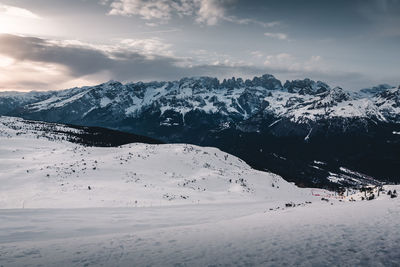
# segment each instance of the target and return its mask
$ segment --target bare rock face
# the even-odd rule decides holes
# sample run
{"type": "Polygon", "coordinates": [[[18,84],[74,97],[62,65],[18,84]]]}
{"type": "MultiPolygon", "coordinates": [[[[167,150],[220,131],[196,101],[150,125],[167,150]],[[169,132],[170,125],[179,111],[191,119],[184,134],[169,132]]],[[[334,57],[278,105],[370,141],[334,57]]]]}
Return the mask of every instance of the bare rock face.
{"type": "Polygon", "coordinates": [[[307,78],[303,80],[299,80],[287,81],[285,82],[284,87],[289,93],[297,93],[301,95],[307,95],[305,94],[313,95],[322,93],[327,91],[331,88],[326,83],[319,81],[316,82],[307,78]]]}

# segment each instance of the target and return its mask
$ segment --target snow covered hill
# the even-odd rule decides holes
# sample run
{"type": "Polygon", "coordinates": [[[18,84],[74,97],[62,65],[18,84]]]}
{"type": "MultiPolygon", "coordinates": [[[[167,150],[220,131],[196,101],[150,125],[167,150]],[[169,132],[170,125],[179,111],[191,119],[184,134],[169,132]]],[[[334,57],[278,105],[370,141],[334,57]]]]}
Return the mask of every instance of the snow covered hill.
{"type": "Polygon", "coordinates": [[[79,130],[56,124],[51,132],[48,127],[44,130],[37,127],[41,123],[29,122],[20,119],[0,116],[0,154],[2,158],[0,162],[0,208],[46,208],[99,207],[143,207],[182,204],[270,201],[291,201],[311,198],[310,189],[300,189],[278,176],[271,173],[256,171],[238,158],[214,148],[203,148],[191,145],[181,144],[155,145],[135,143],[113,148],[97,147],[88,147],[66,141],[69,133],[79,130]]]}

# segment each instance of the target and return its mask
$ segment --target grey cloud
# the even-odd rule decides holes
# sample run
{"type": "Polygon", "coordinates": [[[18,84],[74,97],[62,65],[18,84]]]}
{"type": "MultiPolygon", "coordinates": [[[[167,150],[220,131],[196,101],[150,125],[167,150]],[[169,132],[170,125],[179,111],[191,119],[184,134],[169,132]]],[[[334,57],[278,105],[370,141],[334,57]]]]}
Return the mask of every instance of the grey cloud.
{"type": "Polygon", "coordinates": [[[207,25],[216,25],[221,20],[239,24],[253,24],[265,27],[273,27],[279,24],[277,21],[269,22],[265,22],[247,18],[239,18],[235,16],[230,16],[226,14],[228,9],[238,2],[237,0],[114,0],[109,4],[110,8],[109,15],[138,16],[146,20],[157,20],[164,24],[168,21],[175,15],[179,17],[188,16],[195,16],[195,21],[200,24],[207,25]]]}
{"type": "Polygon", "coordinates": [[[24,37],[8,34],[0,35],[0,53],[8,56],[20,61],[31,61],[53,63],[64,65],[70,70],[73,75],[87,75],[104,70],[112,64],[112,60],[107,55],[100,51],[82,47],[64,47],[53,44],[44,39],[32,37],[24,37]]]}
{"type": "Polygon", "coordinates": [[[400,11],[400,1],[396,0],[366,0],[358,3],[358,9],[359,13],[366,19],[371,22],[375,28],[374,29],[377,35],[396,36],[400,36],[400,19],[399,15],[400,11]]]}
{"type": "Polygon", "coordinates": [[[155,79],[174,79],[186,76],[211,75],[230,75],[230,73],[241,72],[247,73],[260,71],[255,67],[248,67],[242,66],[236,67],[221,65],[197,65],[185,67],[187,59],[183,60],[178,58],[159,55],[145,55],[138,52],[132,52],[126,49],[116,50],[110,52],[106,52],[92,47],[76,46],[71,45],[65,46],[57,44],[48,40],[32,37],[23,37],[14,35],[4,34],[0,36],[0,53],[13,58],[19,61],[28,61],[60,64],[67,68],[72,76],[77,77],[93,74],[103,71],[110,73],[113,79],[124,80],[135,80],[140,79],[144,80],[155,79]]]}
{"type": "Polygon", "coordinates": [[[321,79],[329,81],[347,80],[356,83],[364,78],[359,74],[355,73],[328,73],[304,71],[292,71],[288,69],[278,68],[274,68],[274,66],[260,66],[242,65],[234,66],[221,64],[215,65],[206,64],[200,65],[194,63],[186,67],[188,59],[183,60],[179,58],[156,55],[149,56],[136,52],[131,52],[127,50],[119,50],[109,53],[90,47],[66,45],[60,45],[44,39],[11,35],[0,35],[0,53],[13,58],[18,61],[28,61],[60,64],[66,67],[69,71],[72,78],[78,78],[87,75],[99,76],[99,83],[106,79],[114,79],[126,82],[142,80],[146,81],[153,80],[173,80],[188,76],[211,76],[221,78],[236,76],[237,77],[249,78],[255,75],[260,75],[266,73],[270,73],[276,75],[281,79],[291,79],[309,77],[315,79],[321,79]],[[103,72],[107,72],[109,77],[104,76],[103,72]]]}
{"type": "Polygon", "coordinates": [[[156,76],[167,77],[182,69],[174,65],[179,62],[176,58],[157,55],[151,56],[141,54],[138,52],[131,52],[127,50],[115,51],[108,53],[98,49],[90,47],[78,46],[71,45],[63,46],[44,39],[32,37],[24,37],[8,34],[0,35],[0,53],[13,58],[18,61],[28,61],[59,64],[65,66],[69,71],[72,76],[77,77],[94,74],[103,71],[108,71],[115,78],[125,80],[131,77],[145,77],[145,79],[156,76]]]}

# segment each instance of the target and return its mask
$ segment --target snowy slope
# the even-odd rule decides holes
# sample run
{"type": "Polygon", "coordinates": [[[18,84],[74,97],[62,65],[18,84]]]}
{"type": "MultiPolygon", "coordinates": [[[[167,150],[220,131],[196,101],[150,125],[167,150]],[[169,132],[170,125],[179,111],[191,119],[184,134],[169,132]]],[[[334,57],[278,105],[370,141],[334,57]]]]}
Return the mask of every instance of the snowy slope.
{"type": "Polygon", "coordinates": [[[14,119],[16,124],[27,123],[18,118],[0,117],[0,154],[2,158],[0,165],[0,208],[25,208],[122,207],[185,204],[214,203],[250,201],[286,201],[310,197],[310,190],[298,188],[274,174],[254,170],[240,159],[214,148],[203,148],[185,144],[163,145],[151,145],[136,143],[114,148],[87,147],[64,141],[60,138],[49,139],[38,129],[31,130],[31,123],[25,128],[16,130],[6,124],[14,119]]]}
{"type": "Polygon", "coordinates": [[[28,92],[9,92],[5,91],[7,92],[0,92],[0,114],[5,114],[11,111],[19,108],[25,105],[31,104],[36,102],[40,102],[48,98],[55,93],[54,91],[42,92],[34,92],[36,91],[28,92]]]}
{"type": "Polygon", "coordinates": [[[398,89],[394,88],[386,90],[374,96],[374,101],[384,115],[388,118],[392,120],[396,120],[397,119],[400,113],[400,86],[398,89]]]}
{"type": "Polygon", "coordinates": [[[340,88],[335,88],[327,92],[315,95],[306,95],[304,96],[296,95],[286,92],[275,92],[266,98],[270,104],[267,108],[269,112],[275,115],[279,118],[287,118],[296,123],[302,123],[302,124],[313,121],[328,120],[338,118],[362,118],[366,119],[371,118],[386,121],[385,117],[380,110],[370,98],[361,98],[357,99],[352,97],[340,88]]]}

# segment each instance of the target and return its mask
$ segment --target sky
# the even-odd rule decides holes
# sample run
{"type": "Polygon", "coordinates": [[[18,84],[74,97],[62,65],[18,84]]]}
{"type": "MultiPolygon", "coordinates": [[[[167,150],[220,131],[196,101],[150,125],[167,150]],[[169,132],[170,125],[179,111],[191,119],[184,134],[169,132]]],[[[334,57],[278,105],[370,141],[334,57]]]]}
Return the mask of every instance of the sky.
{"type": "Polygon", "coordinates": [[[112,80],[124,82],[174,80],[189,76],[212,76],[220,79],[234,77],[250,78],[267,73],[272,74],[282,81],[308,78],[325,81],[332,86],[340,86],[351,91],[384,83],[396,86],[400,84],[400,0],[247,0],[0,0],[0,91],[58,90],[77,86],[92,85],[112,80]]]}

